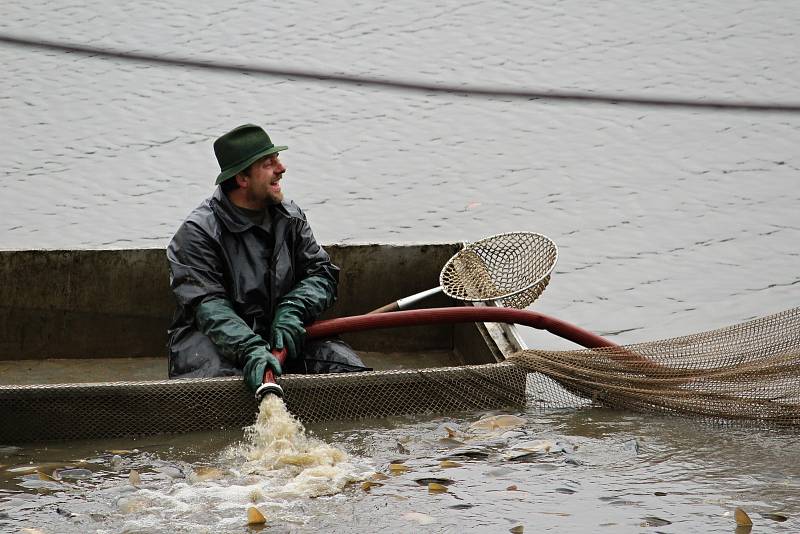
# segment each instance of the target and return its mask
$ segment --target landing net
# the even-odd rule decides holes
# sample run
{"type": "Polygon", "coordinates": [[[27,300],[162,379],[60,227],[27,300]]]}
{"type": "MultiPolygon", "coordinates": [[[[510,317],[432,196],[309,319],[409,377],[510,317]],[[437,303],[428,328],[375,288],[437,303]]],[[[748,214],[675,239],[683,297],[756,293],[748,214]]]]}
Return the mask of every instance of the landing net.
{"type": "Polygon", "coordinates": [[[526,308],[539,297],[550,281],[550,275],[557,261],[558,251],[554,242],[544,235],[531,232],[511,232],[492,236],[470,244],[451,258],[440,273],[440,283],[445,294],[459,300],[475,302],[495,301],[505,307],[521,309],[526,308]]]}

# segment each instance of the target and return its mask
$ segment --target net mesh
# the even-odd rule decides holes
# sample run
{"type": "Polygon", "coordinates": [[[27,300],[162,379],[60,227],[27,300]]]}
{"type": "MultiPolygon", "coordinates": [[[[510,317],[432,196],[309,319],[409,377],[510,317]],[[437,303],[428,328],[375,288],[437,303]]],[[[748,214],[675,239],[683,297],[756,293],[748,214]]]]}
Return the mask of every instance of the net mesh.
{"type": "MultiPolygon", "coordinates": [[[[181,433],[252,425],[259,407],[239,376],[222,378],[81,384],[0,386],[0,443],[62,439],[106,438],[167,433],[181,433]]],[[[504,362],[495,364],[408,370],[382,371],[320,375],[286,375],[277,380],[284,390],[284,400],[289,411],[305,423],[396,415],[497,409],[525,403],[527,373],[523,368],[504,362]]]]}
{"type": "Polygon", "coordinates": [[[496,235],[470,244],[448,261],[440,274],[440,283],[445,293],[453,298],[468,301],[483,301],[496,300],[506,307],[525,308],[535,301],[548,285],[551,272],[557,260],[557,248],[553,241],[543,235],[529,232],[516,232],[496,235]]]}
{"type": "MultiPolygon", "coordinates": [[[[406,414],[434,414],[528,406],[553,408],[601,405],[646,413],[681,414],[728,420],[754,420],[786,425],[800,425],[800,307],[766,317],[718,330],[671,339],[612,348],[561,351],[523,350],[496,364],[324,375],[285,375],[278,380],[284,390],[287,408],[303,422],[381,417],[406,414]]],[[[0,386],[0,443],[61,439],[117,437],[240,427],[253,423],[258,406],[239,376],[224,378],[56,385],[0,386]]]]}
{"type": "Polygon", "coordinates": [[[550,390],[549,404],[574,405],[576,396],[610,407],[646,413],[681,414],[728,420],[756,420],[786,425],[800,425],[800,307],[722,329],[665,340],[629,345],[624,347],[559,351],[526,350],[512,355],[509,360],[531,372],[540,374],[558,382],[562,387],[550,390]]]}

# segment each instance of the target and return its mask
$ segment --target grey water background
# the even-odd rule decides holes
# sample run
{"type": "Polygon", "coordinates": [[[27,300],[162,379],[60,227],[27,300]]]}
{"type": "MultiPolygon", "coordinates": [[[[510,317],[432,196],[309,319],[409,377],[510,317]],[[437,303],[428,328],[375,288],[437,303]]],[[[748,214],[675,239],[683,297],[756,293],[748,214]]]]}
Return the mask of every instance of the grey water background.
{"type": "MultiPolygon", "coordinates": [[[[263,124],[276,142],[288,145],[284,191],[304,208],[321,243],[470,241],[502,231],[531,230],[551,236],[561,253],[553,282],[534,307],[626,344],[713,329],[798,305],[800,121],[799,115],[576,104],[420,93],[169,67],[0,45],[0,154],[5,182],[0,201],[0,249],[163,247],[186,214],[211,192],[217,168],[211,146],[214,138],[239,123],[263,124]]],[[[792,1],[614,2],[366,2],[220,3],[187,1],[124,3],[7,0],[0,7],[0,32],[131,50],[417,81],[644,95],[789,102],[799,101],[800,4],[792,1]]],[[[655,462],[640,458],[626,480],[635,485],[672,484],[684,493],[711,492],[718,505],[676,499],[668,513],[696,513],[691,530],[731,532],[707,507],[729,511],[742,486],[765,496],[763,507],[787,507],[798,516],[798,471],[785,472],[799,451],[790,434],[706,432],[728,452],[698,455],[712,445],[694,429],[678,432],[668,423],[633,417],[597,441],[601,448],[644,434],[655,435],[665,455],[655,462]],[[722,490],[691,471],[699,468],[720,474],[722,490]],[[773,463],[753,462],[748,447],[766,451],[773,463]]],[[[575,517],[588,505],[600,507],[593,518],[620,515],[613,506],[579,498],[564,496],[573,532],[598,526],[575,517]]],[[[583,473],[601,485],[624,486],[613,460],[583,473]]],[[[567,343],[526,329],[524,336],[531,346],[564,347],[567,343]]],[[[390,529],[399,527],[366,505],[367,520],[390,529]]],[[[640,529],[637,514],[625,512],[615,529],[640,529]]],[[[413,438],[431,430],[422,423],[404,427],[413,438]]],[[[791,531],[794,523],[763,523],[761,528],[791,531]]],[[[547,428],[555,433],[577,416],[569,415],[547,428]]],[[[474,517],[455,526],[474,525],[474,517]]]]}

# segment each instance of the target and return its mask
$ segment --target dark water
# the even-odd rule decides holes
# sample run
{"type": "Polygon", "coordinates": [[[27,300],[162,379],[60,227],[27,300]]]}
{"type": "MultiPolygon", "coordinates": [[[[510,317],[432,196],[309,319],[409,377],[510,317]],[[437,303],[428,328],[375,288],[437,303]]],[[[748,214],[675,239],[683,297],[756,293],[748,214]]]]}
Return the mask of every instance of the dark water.
{"type": "MultiPolygon", "coordinates": [[[[305,209],[321,242],[434,242],[469,240],[504,231],[531,230],[549,235],[561,248],[557,273],[536,308],[623,342],[644,341],[715,328],[798,305],[800,225],[800,116],[784,114],[673,110],[434,95],[158,66],[0,46],[0,155],[4,164],[4,194],[0,196],[0,248],[163,247],[188,211],[210,193],[217,168],[210,145],[215,137],[243,121],[263,124],[277,142],[288,145],[284,191],[305,209]]],[[[211,3],[10,2],[0,5],[0,31],[132,50],[423,81],[684,97],[797,102],[800,86],[798,35],[800,4],[790,1],[744,2],[612,2],[591,6],[581,2],[447,2],[239,4],[235,8],[211,3]]],[[[430,531],[478,527],[497,532],[494,520],[521,509],[526,530],[588,530],[607,522],[609,531],[733,531],[730,513],[735,503],[800,512],[788,491],[798,493],[798,472],[785,471],[797,455],[787,434],[706,429],[701,432],[632,416],[607,427],[590,418],[582,426],[597,429],[596,445],[601,451],[643,435],[659,444],[651,456],[630,455],[621,471],[616,461],[598,461],[570,472],[570,480],[603,496],[618,493],[625,503],[663,487],[668,497],[647,496],[643,507],[561,493],[550,496],[571,518],[537,513],[539,471],[518,469],[520,484],[537,487],[523,505],[459,512],[430,531]],[[644,516],[682,519],[660,527],[639,526],[644,516]]],[[[349,517],[356,512],[367,524],[400,531],[394,496],[364,498],[348,495],[307,503],[311,517],[349,517]]],[[[578,415],[566,414],[545,429],[556,437],[572,436],[565,428],[578,415]]],[[[758,525],[759,532],[797,531],[797,523],[768,521],[758,525]]],[[[528,344],[559,347],[563,342],[527,331],[528,344]]],[[[405,427],[412,439],[430,430],[426,422],[405,427]]],[[[425,510],[442,514],[449,508],[434,499],[425,510]]]]}

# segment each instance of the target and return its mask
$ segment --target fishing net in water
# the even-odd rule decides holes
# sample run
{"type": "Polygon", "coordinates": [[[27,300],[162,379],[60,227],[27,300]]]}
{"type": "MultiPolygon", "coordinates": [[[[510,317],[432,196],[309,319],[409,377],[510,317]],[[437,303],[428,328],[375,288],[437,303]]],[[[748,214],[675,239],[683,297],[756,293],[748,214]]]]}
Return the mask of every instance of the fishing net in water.
{"type": "MultiPolygon", "coordinates": [[[[455,412],[539,407],[554,408],[599,405],[645,413],[686,414],[724,420],[755,420],[784,425],[800,425],[800,307],[726,328],[688,336],[621,347],[564,351],[523,350],[513,355],[505,362],[493,364],[321,375],[286,375],[279,379],[287,409],[304,423],[413,414],[450,414],[455,412]]],[[[240,427],[253,423],[258,405],[239,377],[88,384],[0,386],[0,443],[72,438],[101,438],[240,427]]]]}
{"type": "Polygon", "coordinates": [[[618,347],[564,351],[527,350],[514,354],[508,360],[537,376],[538,388],[534,395],[537,401],[549,405],[574,405],[578,397],[605,406],[645,413],[680,414],[730,420],[756,420],[785,425],[800,425],[800,307],[718,330],[669,339],[618,347]]]}

